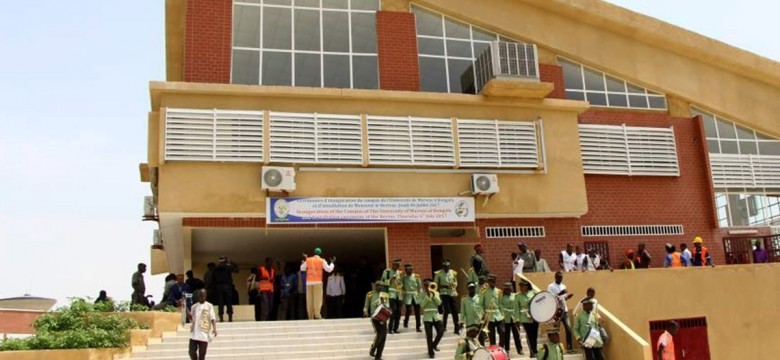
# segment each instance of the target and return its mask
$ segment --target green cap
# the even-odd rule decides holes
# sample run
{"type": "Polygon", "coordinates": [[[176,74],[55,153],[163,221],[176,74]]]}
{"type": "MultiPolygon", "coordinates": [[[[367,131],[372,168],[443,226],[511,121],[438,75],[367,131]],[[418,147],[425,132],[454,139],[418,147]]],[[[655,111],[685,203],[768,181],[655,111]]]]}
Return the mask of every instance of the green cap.
{"type": "Polygon", "coordinates": [[[392,263],[395,264],[400,265],[402,261],[399,257],[398,259],[394,259],[392,263]]]}
{"type": "Polygon", "coordinates": [[[450,266],[451,263],[449,259],[446,259],[442,261],[442,265],[445,266],[450,266]]]}
{"type": "Polygon", "coordinates": [[[315,256],[316,255],[320,255],[322,252],[321,248],[318,247],[314,249],[315,256]]]}

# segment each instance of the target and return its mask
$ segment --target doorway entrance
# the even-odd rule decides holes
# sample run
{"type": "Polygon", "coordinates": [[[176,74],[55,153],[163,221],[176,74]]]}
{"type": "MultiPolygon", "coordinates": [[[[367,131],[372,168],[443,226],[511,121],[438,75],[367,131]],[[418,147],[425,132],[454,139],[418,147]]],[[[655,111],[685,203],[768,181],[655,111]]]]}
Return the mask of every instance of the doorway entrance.
{"type": "Polygon", "coordinates": [[[726,262],[728,264],[748,264],[756,262],[753,251],[758,246],[767,250],[768,262],[780,262],[780,235],[775,235],[766,236],[758,236],[724,237],[723,240],[726,262]]]}
{"type": "MultiPolygon", "coordinates": [[[[234,284],[238,287],[239,305],[249,305],[248,293],[244,289],[245,280],[249,277],[251,269],[264,263],[266,257],[272,258],[279,277],[287,266],[297,272],[301,263],[301,254],[305,253],[311,256],[315,247],[322,248],[322,258],[336,257],[336,267],[334,272],[341,272],[344,276],[346,291],[343,313],[352,316],[361,316],[364,297],[371,287],[370,282],[376,279],[386,263],[386,232],[384,228],[329,228],[325,229],[311,228],[192,228],[191,254],[192,268],[196,277],[202,278],[208,262],[217,262],[218,257],[224,255],[239,265],[239,273],[233,275],[234,284]]],[[[322,280],[327,284],[327,276],[322,280]]],[[[322,314],[326,316],[327,309],[322,314]]]]}
{"type": "Polygon", "coordinates": [[[660,336],[664,332],[669,321],[674,320],[678,323],[679,327],[677,334],[673,336],[675,347],[675,358],[689,360],[710,360],[710,354],[708,340],[706,318],[702,317],[697,318],[677,319],[650,321],[651,344],[653,351],[653,359],[658,359],[657,352],[657,343],[660,336]]]}
{"type": "Polygon", "coordinates": [[[431,257],[432,273],[441,269],[442,260],[448,259],[451,263],[451,269],[458,272],[458,284],[457,291],[459,295],[467,294],[466,273],[470,266],[469,262],[473,251],[473,244],[446,244],[442,245],[431,245],[431,257]]]}

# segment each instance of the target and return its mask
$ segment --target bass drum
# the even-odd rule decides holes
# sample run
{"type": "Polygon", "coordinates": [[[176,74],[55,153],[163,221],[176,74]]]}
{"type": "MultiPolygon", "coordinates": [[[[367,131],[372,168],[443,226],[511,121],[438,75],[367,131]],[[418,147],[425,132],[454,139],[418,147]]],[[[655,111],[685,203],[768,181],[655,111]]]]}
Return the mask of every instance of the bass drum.
{"type": "Polygon", "coordinates": [[[544,323],[560,318],[563,312],[563,305],[557,296],[547,291],[541,291],[532,298],[529,305],[529,311],[533,319],[537,322],[544,323]]]}
{"type": "Polygon", "coordinates": [[[506,351],[498,345],[493,345],[486,348],[480,348],[475,351],[472,360],[509,360],[510,358],[506,351]]]}

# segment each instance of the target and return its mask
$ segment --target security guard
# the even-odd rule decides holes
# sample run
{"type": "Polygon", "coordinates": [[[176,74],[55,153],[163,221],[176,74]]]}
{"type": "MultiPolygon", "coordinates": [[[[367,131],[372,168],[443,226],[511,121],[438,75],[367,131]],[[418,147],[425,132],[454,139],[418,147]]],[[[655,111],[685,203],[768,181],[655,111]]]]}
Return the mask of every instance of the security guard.
{"type": "Polygon", "coordinates": [[[438,309],[442,301],[437,291],[431,289],[432,279],[424,279],[424,291],[419,296],[419,302],[424,312],[423,319],[425,330],[425,334],[429,358],[434,358],[434,351],[439,351],[438,345],[443,335],[443,328],[440,314],[438,309]],[[436,335],[435,340],[432,336],[435,329],[436,335]]]}
{"type": "Polygon", "coordinates": [[[456,334],[460,334],[458,310],[457,309],[457,287],[458,283],[457,278],[457,271],[450,269],[450,260],[444,259],[442,263],[442,269],[435,272],[433,281],[437,284],[438,289],[442,301],[443,313],[443,331],[446,331],[447,323],[449,315],[452,314],[454,330],[456,334]]]}
{"type": "Polygon", "coordinates": [[[398,333],[401,313],[401,303],[403,299],[402,290],[403,292],[402,277],[403,275],[400,270],[401,258],[393,260],[392,267],[384,270],[381,279],[384,284],[388,287],[389,303],[391,309],[393,313],[388,325],[389,334],[398,333]]]}
{"type": "Polygon", "coordinates": [[[498,332],[502,340],[504,336],[502,330],[503,315],[501,311],[501,301],[503,297],[503,292],[499,289],[495,287],[496,283],[496,277],[493,274],[487,275],[487,281],[488,287],[484,290],[480,292],[480,303],[481,303],[485,313],[485,320],[488,325],[490,345],[496,345],[496,332],[498,332]]]}
{"type": "Polygon", "coordinates": [[[499,329],[503,335],[502,338],[502,346],[508,354],[511,342],[510,333],[514,339],[517,351],[519,355],[523,355],[523,350],[520,338],[520,334],[519,330],[520,326],[519,308],[516,300],[516,296],[523,296],[512,293],[512,282],[505,282],[503,290],[503,296],[500,303],[500,309],[504,319],[503,329],[499,329]]]}
{"type": "MultiPolygon", "coordinates": [[[[363,311],[363,316],[367,317],[371,316],[379,305],[388,303],[388,294],[383,289],[383,283],[377,280],[374,284],[374,290],[367,293],[364,304],[363,311]]],[[[375,337],[370,349],[370,355],[376,359],[381,359],[382,353],[385,345],[388,329],[386,321],[380,321],[372,318],[371,320],[375,333],[375,337]]]]}
{"type": "Polygon", "coordinates": [[[422,332],[420,318],[420,304],[418,300],[418,296],[421,291],[422,283],[419,275],[413,272],[413,264],[405,264],[405,273],[402,279],[403,287],[403,293],[405,308],[404,328],[408,328],[408,326],[410,315],[413,308],[414,312],[417,332],[422,332]]]}

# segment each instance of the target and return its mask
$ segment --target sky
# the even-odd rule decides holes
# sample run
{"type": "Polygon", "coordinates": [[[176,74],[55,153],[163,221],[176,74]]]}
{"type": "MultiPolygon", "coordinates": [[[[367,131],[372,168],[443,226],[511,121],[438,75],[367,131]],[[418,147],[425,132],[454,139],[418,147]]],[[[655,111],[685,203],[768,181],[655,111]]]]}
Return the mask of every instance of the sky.
{"type": "MultiPolygon", "coordinates": [[[[130,278],[138,262],[148,263],[154,223],[142,222],[143,196],[151,194],[148,185],[140,182],[138,164],[146,160],[146,117],[150,107],[148,85],[149,80],[164,80],[164,0],[116,1],[81,0],[77,1],[36,0],[7,2],[0,15],[0,182],[0,298],[28,294],[56,298],[62,303],[71,296],[96,296],[102,288],[117,300],[128,300],[131,292],[130,278]]],[[[739,2],[715,0],[612,0],[611,2],[697,32],[775,60],[780,60],[779,23],[775,21],[780,5],[769,1],[746,0],[739,2]]],[[[147,292],[159,297],[163,282],[161,276],[150,277],[147,273],[147,292]]]]}

